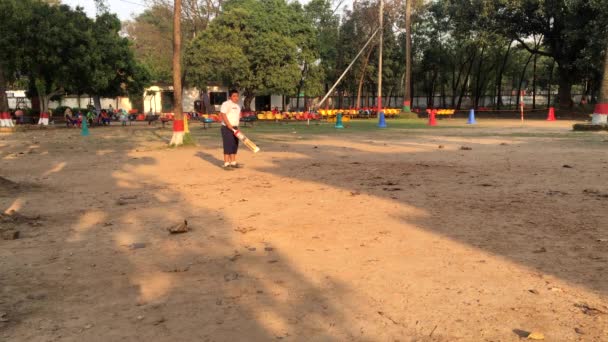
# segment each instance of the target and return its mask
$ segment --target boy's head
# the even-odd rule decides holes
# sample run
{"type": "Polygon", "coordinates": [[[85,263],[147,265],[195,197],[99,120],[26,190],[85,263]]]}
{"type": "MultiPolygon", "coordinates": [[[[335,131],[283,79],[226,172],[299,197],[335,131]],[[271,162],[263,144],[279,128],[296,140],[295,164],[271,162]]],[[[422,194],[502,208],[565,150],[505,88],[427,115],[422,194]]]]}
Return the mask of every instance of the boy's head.
{"type": "Polygon", "coordinates": [[[239,92],[235,89],[233,89],[229,91],[229,97],[232,102],[237,103],[239,99],[239,92]]]}

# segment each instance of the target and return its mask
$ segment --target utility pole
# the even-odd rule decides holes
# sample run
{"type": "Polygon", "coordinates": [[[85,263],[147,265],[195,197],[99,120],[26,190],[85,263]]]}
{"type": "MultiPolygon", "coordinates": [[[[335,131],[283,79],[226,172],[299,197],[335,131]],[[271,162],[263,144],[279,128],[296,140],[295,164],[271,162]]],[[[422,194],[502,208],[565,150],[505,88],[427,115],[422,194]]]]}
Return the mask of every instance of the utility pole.
{"type": "Polygon", "coordinates": [[[379,27],[380,31],[379,38],[379,50],[378,73],[378,79],[377,102],[377,115],[380,120],[380,114],[382,110],[382,70],[383,48],[383,4],[384,6],[383,0],[380,0],[379,9],[379,27]]]}

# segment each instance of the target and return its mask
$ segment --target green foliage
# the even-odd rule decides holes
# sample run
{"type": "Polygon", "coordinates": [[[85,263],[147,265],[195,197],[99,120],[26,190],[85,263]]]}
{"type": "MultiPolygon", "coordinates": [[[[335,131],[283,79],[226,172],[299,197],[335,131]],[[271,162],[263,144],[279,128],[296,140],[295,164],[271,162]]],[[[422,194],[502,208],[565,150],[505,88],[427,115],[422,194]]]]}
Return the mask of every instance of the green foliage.
{"type": "MultiPolygon", "coordinates": [[[[159,5],[153,5],[138,16],[132,21],[125,23],[125,29],[131,42],[131,47],[134,52],[137,61],[144,65],[146,69],[150,71],[150,77],[154,82],[167,83],[172,83],[172,8],[167,6],[159,5]]],[[[183,37],[182,42],[187,42],[190,40],[183,37]]],[[[187,30],[183,26],[183,32],[187,30]]]]}
{"type": "Polygon", "coordinates": [[[149,78],[146,69],[135,62],[128,40],[120,36],[121,23],[115,15],[106,12],[99,15],[95,21],[87,17],[81,8],[73,9],[64,5],[52,5],[36,0],[7,0],[0,3],[0,20],[3,24],[0,29],[0,42],[3,48],[0,54],[0,65],[6,76],[6,82],[21,78],[28,80],[29,96],[40,96],[42,110],[47,110],[46,105],[51,97],[67,92],[84,93],[101,96],[109,96],[124,95],[130,92],[141,93],[149,78]]]}
{"type": "Polygon", "coordinates": [[[77,84],[77,90],[93,95],[107,97],[122,96],[132,94],[142,95],[145,86],[149,84],[150,77],[146,67],[136,62],[128,39],[121,37],[119,33],[121,25],[115,14],[106,13],[97,16],[91,27],[91,37],[86,57],[88,64],[84,66],[84,73],[87,77],[80,78],[80,84],[77,84]]]}
{"type": "Polygon", "coordinates": [[[503,34],[520,42],[528,51],[550,57],[556,61],[560,86],[560,99],[562,103],[570,100],[570,87],[575,83],[586,79],[597,86],[601,83],[602,67],[602,57],[608,43],[608,27],[605,22],[608,15],[608,0],[532,0],[510,1],[496,1],[496,26],[503,34]],[[532,47],[525,39],[534,35],[542,36],[542,49],[532,47]]]}
{"type": "Polygon", "coordinates": [[[226,3],[224,11],[210,24],[208,29],[193,41],[186,51],[185,58],[188,81],[202,89],[209,83],[218,82],[242,88],[246,97],[245,107],[248,107],[247,99],[251,99],[255,94],[284,93],[293,93],[303,77],[302,70],[314,62],[316,55],[313,47],[315,31],[311,23],[305,18],[299,4],[291,5],[283,0],[234,0],[226,3]]]}

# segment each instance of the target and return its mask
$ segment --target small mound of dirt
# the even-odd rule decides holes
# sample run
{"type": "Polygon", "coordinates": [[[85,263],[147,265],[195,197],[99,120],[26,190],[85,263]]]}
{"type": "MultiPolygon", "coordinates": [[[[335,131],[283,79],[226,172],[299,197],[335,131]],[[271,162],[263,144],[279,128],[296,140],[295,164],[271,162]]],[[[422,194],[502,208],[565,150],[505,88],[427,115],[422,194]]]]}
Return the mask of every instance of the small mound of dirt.
{"type": "Polygon", "coordinates": [[[29,183],[20,183],[12,181],[6,178],[0,176],[0,196],[8,196],[27,191],[35,190],[41,188],[41,186],[37,184],[29,183]]]}
{"type": "Polygon", "coordinates": [[[10,224],[15,225],[28,224],[34,226],[38,225],[41,219],[40,215],[34,216],[29,216],[23,215],[13,210],[8,213],[0,213],[0,223],[9,225],[10,224]]]}
{"type": "Polygon", "coordinates": [[[40,216],[29,216],[23,215],[13,210],[8,213],[0,213],[0,237],[5,240],[14,240],[18,239],[22,237],[23,229],[29,232],[29,228],[24,227],[27,226],[34,227],[38,227],[42,225],[40,221],[40,216]]]}
{"type": "Polygon", "coordinates": [[[7,179],[0,176],[0,196],[14,194],[21,189],[18,183],[12,181],[7,179]]]}
{"type": "Polygon", "coordinates": [[[8,187],[14,187],[14,188],[18,187],[18,184],[5,178],[0,176],[0,186],[1,188],[8,187]]]}

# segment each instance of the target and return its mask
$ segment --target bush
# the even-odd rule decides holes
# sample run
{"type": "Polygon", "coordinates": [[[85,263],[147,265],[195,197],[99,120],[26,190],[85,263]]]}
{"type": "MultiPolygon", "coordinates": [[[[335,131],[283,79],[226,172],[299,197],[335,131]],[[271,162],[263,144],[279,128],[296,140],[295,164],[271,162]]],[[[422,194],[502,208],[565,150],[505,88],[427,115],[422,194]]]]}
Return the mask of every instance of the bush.
{"type": "Polygon", "coordinates": [[[64,114],[66,109],[69,107],[67,106],[58,106],[57,108],[53,109],[53,116],[59,116],[63,117],[64,114]]]}

